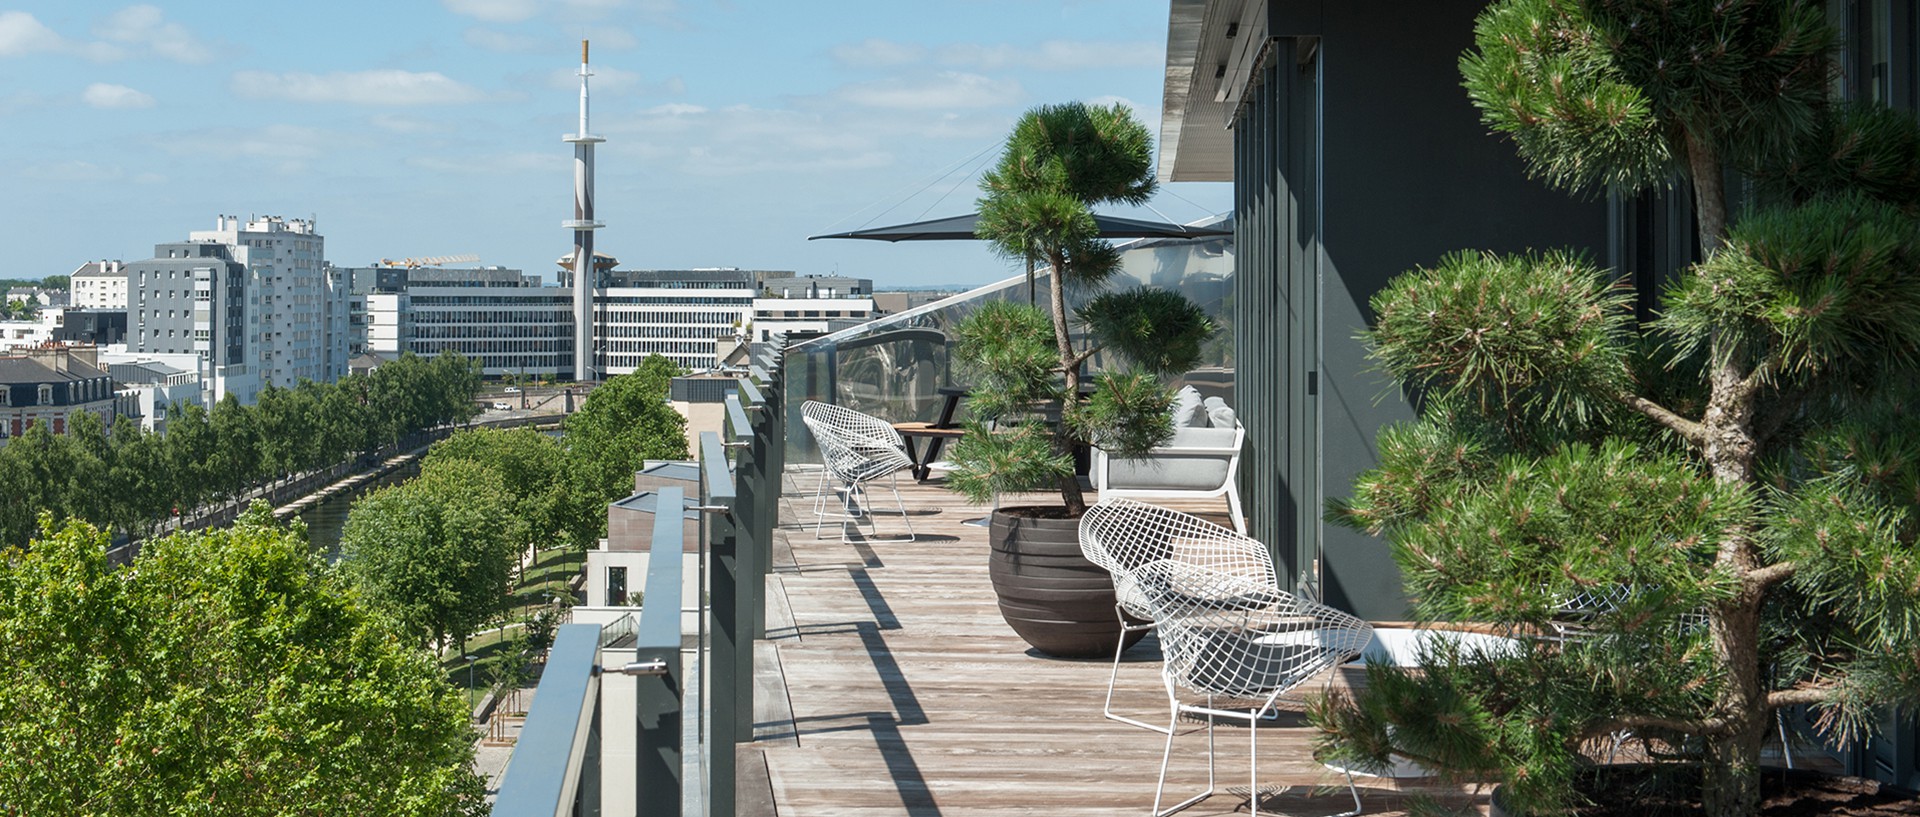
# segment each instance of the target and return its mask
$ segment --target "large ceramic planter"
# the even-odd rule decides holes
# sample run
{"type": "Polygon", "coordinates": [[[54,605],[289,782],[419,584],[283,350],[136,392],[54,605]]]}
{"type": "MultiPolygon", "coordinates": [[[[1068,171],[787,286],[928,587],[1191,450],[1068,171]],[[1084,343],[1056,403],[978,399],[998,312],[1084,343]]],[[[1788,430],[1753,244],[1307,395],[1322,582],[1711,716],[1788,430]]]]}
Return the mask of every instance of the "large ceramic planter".
{"type": "MultiPolygon", "coordinates": [[[[989,534],[989,572],[1003,618],[1024,641],[1046,655],[1068,658],[1110,657],[1124,635],[1115,615],[1115,598],[1109,573],[1085,559],[1078,546],[1078,518],[1050,518],[1044,513],[1058,508],[1004,508],[993,513],[989,534]]],[[[1128,647],[1144,637],[1144,630],[1125,633],[1128,647]]]]}

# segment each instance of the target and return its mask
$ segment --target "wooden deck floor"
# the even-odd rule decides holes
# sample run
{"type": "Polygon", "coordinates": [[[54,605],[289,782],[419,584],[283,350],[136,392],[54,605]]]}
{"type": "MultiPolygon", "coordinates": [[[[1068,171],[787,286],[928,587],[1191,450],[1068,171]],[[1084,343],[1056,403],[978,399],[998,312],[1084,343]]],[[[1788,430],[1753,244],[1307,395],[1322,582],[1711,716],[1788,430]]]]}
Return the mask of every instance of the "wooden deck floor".
{"type": "MultiPolygon", "coordinates": [[[[902,485],[919,542],[839,542],[829,526],[825,540],[797,523],[810,506],[796,493],[786,506],[785,547],[775,547],[775,575],[769,579],[769,641],[759,646],[757,741],[743,758],[742,779],[756,778],[762,758],[773,812],[783,817],[858,817],[886,815],[1148,814],[1165,738],[1100,715],[1109,662],[1061,660],[1035,654],[1001,621],[987,575],[985,529],[960,524],[984,512],[937,485],[902,485]]],[[[1343,787],[1313,796],[1308,787],[1344,782],[1310,757],[1309,727],[1261,729],[1261,781],[1294,785],[1262,806],[1293,815],[1328,815],[1351,807],[1343,787]]],[[[1157,654],[1150,639],[1130,651],[1119,680],[1119,707],[1151,722],[1166,717],[1157,654]]],[[[1177,739],[1169,803],[1205,788],[1205,734],[1177,739]]],[[[1222,726],[1220,784],[1244,787],[1247,773],[1246,729],[1222,726]]],[[[1391,781],[1358,777],[1366,815],[1401,814],[1406,794],[1391,781]]],[[[1247,797],[1221,792],[1185,813],[1197,815],[1244,813],[1247,797]]],[[[1224,503],[1202,503],[1186,509],[1224,519],[1224,503]]],[[[900,530],[900,517],[881,515],[879,536],[900,530]]]]}

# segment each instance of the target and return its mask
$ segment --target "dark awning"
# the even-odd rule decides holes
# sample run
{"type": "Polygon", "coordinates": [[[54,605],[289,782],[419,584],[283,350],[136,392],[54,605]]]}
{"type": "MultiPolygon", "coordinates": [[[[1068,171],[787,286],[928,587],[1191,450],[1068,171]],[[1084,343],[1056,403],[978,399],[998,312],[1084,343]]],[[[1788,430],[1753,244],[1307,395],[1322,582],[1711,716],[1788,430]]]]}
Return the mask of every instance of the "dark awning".
{"type": "MultiPolygon", "coordinates": [[[[977,238],[975,230],[980,215],[976,213],[967,215],[838,233],[814,236],[808,239],[864,239],[894,242],[932,240],[969,240],[977,238]]],[[[1233,231],[1207,227],[1196,227],[1108,215],[1094,214],[1102,238],[1199,238],[1231,236],[1233,231]]]]}

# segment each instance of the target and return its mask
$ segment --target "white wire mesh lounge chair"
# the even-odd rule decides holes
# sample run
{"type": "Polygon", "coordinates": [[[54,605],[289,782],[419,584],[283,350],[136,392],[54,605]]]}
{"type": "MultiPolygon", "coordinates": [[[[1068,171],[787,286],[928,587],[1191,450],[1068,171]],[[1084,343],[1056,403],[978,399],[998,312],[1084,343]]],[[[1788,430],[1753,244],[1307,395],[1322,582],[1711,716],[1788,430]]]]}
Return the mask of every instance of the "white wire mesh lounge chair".
{"type": "Polygon", "coordinates": [[[897,487],[897,473],[914,465],[900,436],[887,421],[843,407],[808,400],[802,407],[802,418],[820,447],[823,465],[821,489],[815,495],[816,539],[829,517],[842,520],[841,541],[850,541],[844,523],[865,519],[878,530],[867,501],[867,483],[886,477],[907,530],[906,537],[874,541],[910,542],[916,540],[909,516],[897,487]],[[840,513],[828,511],[824,481],[830,477],[840,484],[842,499],[840,513]]]}
{"type": "MultiPolygon", "coordinates": [[[[1173,559],[1242,577],[1263,586],[1278,586],[1271,554],[1263,543],[1194,516],[1158,506],[1123,498],[1108,500],[1089,508],[1079,524],[1079,542],[1084,557],[1110,572],[1115,586],[1116,614],[1124,633],[1150,629],[1154,626],[1143,594],[1131,574],[1141,566],[1164,559],[1173,559]]],[[[1124,638],[1116,647],[1103,713],[1109,719],[1159,732],[1161,727],[1115,713],[1111,705],[1121,656],[1128,644],[1124,638]]]]}
{"type": "MultiPolygon", "coordinates": [[[[1261,792],[1258,782],[1258,722],[1278,715],[1280,697],[1361,654],[1373,637],[1370,624],[1351,615],[1283,592],[1275,586],[1178,560],[1163,560],[1139,567],[1131,574],[1156,623],[1165,660],[1162,673],[1171,708],[1163,762],[1153,808],[1154,817],[1164,817],[1202,801],[1214,793],[1214,724],[1223,719],[1246,721],[1249,741],[1249,792],[1251,812],[1258,815],[1261,792]],[[1208,783],[1207,790],[1164,810],[1160,808],[1177,725],[1184,715],[1205,720],[1208,737],[1208,783]],[[1182,690],[1196,697],[1183,702],[1182,690]]],[[[1346,776],[1355,807],[1342,817],[1359,814],[1359,798],[1350,772],[1346,776]]]]}

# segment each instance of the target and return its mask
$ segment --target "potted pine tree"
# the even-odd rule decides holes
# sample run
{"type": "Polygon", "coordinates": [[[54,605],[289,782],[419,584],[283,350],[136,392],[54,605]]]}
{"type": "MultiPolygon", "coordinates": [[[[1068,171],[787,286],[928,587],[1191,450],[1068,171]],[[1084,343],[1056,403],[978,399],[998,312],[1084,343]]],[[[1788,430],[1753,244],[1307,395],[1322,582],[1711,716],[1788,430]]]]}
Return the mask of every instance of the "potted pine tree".
{"type": "Polygon", "coordinates": [[[1920,438],[1914,435],[1920,348],[1920,132],[1905,114],[1843,105],[1828,99],[1833,37],[1820,3],[1799,0],[1500,0],[1483,11],[1461,65],[1469,98],[1543,180],[1569,190],[1668,191],[1696,214],[1701,261],[1679,272],[1661,295],[1657,320],[1639,325],[1616,273],[1566,251],[1503,256],[1465,251],[1399,277],[1372,299],[1376,322],[1365,338],[1381,368],[1422,399],[1419,420],[1380,433],[1379,462],[1329,518],[1385,536],[1422,618],[1486,621],[1537,634],[1578,626],[1577,638],[1534,640],[1514,655],[1443,655],[1414,670],[1370,666],[1366,692],[1326,700],[1315,713],[1330,753],[1365,764],[1401,756],[1454,775],[1501,780],[1503,808],[1542,815],[1619,796],[1580,785],[1607,770],[1586,747],[1626,740],[1653,756],[1691,760],[1674,773],[1707,817],[1748,817],[1760,811],[1762,748],[1783,708],[1809,707],[1826,739],[1863,737],[1889,706],[1920,704],[1920,438]],[[1734,172],[1749,192],[1741,207],[1728,200],[1734,172]]]}
{"type": "Polygon", "coordinates": [[[1008,258],[1044,263],[1052,271],[1046,308],[1003,301],[988,303],[959,325],[954,359],[970,382],[969,413],[975,418],[951,454],[956,467],[947,484],[979,504],[1009,493],[1057,491],[1058,505],[998,507],[990,524],[990,567],[1002,613],[1016,632],[1042,653],[1068,657],[1110,654],[1121,636],[1107,573],[1080,557],[1076,532],[1087,502],[1075,471],[1075,448],[1093,444],[1122,456],[1137,456],[1170,438],[1172,396],[1162,378],[1192,369],[1214,327],[1201,309],[1179,293],[1147,288],[1102,292],[1070,312],[1067,290],[1097,290],[1119,270],[1119,252],[1099,237],[1090,206],[1102,203],[1143,203],[1152,193],[1151,136],[1126,108],[1070,104],[1035,107],[1019,120],[996,167],[984,177],[979,234],[1008,258]],[[1112,367],[1089,383],[1081,374],[1088,361],[1102,352],[1129,368],[1112,367]]]}

